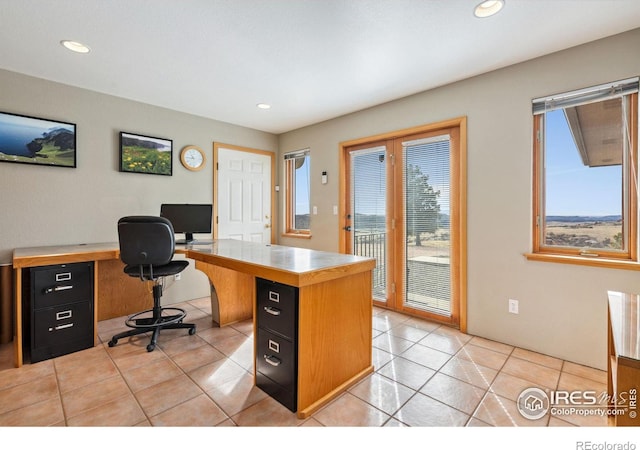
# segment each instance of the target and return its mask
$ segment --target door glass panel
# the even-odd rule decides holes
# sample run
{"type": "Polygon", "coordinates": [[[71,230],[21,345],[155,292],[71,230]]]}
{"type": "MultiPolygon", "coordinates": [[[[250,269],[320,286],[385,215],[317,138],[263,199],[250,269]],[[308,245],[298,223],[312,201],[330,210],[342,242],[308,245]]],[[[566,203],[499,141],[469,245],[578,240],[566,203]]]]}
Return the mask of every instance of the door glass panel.
{"type": "Polygon", "coordinates": [[[351,178],[350,183],[352,224],[351,233],[352,251],[354,255],[372,257],[376,259],[376,267],[373,272],[373,298],[380,301],[387,301],[387,277],[388,261],[386,220],[387,176],[386,178],[385,147],[381,146],[372,148],[354,151],[350,152],[351,164],[351,178]]]}
{"type": "Polygon", "coordinates": [[[448,134],[431,138],[403,142],[403,171],[404,211],[405,225],[404,229],[405,257],[404,263],[405,285],[403,302],[405,306],[422,310],[444,316],[451,316],[450,211],[450,139],[448,134]]]}

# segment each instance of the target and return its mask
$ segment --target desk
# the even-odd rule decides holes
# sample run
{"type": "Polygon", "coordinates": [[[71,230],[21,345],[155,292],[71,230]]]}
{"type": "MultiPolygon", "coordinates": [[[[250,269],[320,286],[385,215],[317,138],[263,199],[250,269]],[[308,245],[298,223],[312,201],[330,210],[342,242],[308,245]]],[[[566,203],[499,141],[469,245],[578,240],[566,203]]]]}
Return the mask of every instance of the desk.
{"type": "Polygon", "coordinates": [[[640,402],[640,341],[640,295],[608,291],[608,377],[607,386],[609,401],[609,409],[611,410],[610,423],[615,426],[640,426],[640,402]]]}
{"type": "MultiPolygon", "coordinates": [[[[195,261],[195,267],[207,275],[212,285],[212,316],[220,326],[253,317],[255,334],[256,300],[256,276],[298,288],[298,388],[297,416],[304,419],[339,394],[373,371],[371,350],[372,332],[372,270],[375,266],[375,259],[305,249],[232,240],[217,240],[207,245],[176,246],[176,251],[195,261]]],[[[23,248],[14,250],[13,264],[15,277],[15,363],[18,368],[23,363],[22,334],[22,268],[87,261],[94,261],[95,321],[103,320],[100,310],[108,308],[110,302],[123,303],[117,297],[132,289],[142,298],[149,298],[148,293],[139,286],[144,284],[123,274],[119,266],[120,278],[113,282],[119,262],[119,243],[23,248]]]]}

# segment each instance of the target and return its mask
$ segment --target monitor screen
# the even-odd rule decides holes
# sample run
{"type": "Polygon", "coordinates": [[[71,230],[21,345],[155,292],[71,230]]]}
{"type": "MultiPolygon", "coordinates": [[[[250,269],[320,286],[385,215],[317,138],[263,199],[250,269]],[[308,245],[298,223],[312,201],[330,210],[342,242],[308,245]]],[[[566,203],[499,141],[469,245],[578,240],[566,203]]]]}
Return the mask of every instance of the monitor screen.
{"type": "Polygon", "coordinates": [[[175,233],[184,233],[186,238],[183,240],[177,240],[176,243],[188,243],[194,241],[193,233],[211,233],[212,229],[212,204],[162,204],[161,209],[160,216],[169,220],[172,224],[175,233]]]}

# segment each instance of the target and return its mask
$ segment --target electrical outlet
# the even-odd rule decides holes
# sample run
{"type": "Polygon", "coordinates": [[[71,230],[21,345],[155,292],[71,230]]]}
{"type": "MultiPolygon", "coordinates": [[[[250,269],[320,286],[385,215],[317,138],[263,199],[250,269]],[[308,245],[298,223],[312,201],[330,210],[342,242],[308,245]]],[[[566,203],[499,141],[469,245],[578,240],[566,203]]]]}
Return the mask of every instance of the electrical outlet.
{"type": "Polygon", "coordinates": [[[518,300],[513,299],[509,299],[508,304],[508,311],[511,313],[515,314],[519,314],[519,304],[518,300]]]}
{"type": "Polygon", "coordinates": [[[182,280],[181,279],[181,273],[178,273],[174,275],[175,282],[176,281],[182,280]]]}

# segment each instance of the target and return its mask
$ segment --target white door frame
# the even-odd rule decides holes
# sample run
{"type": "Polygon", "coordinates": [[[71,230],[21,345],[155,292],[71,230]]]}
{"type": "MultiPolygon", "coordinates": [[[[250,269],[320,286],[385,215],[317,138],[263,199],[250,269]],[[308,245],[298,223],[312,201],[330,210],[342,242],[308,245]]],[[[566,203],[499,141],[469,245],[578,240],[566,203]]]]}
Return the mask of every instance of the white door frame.
{"type": "Polygon", "coordinates": [[[218,239],[218,191],[218,152],[220,148],[227,150],[265,155],[270,157],[271,173],[271,193],[270,197],[271,221],[271,243],[275,242],[276,236],[275,232],[277,224],[276,223],[275,198],[276,172],[275,162],[276,156],[274,152],[227,144],[214,142],[213,145],[213,239],[218,239]]]}

